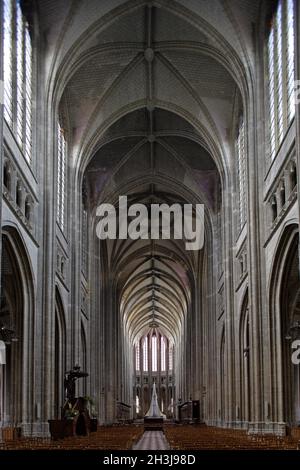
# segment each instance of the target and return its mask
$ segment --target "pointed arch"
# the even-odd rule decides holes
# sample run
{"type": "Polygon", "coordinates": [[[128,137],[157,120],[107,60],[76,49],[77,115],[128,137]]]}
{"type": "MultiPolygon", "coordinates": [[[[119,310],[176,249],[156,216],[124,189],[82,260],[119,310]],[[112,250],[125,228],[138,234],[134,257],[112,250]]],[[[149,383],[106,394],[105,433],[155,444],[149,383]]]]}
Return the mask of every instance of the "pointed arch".
{"type": "MultiPolygon", "coordinates": [[[[86,372],[88,367],[87,360],[87,345],[86,332],[83,321],[81,321],[80,340],[80,365],[82,369],[82,370],[86,372]]],[[[87,382],[86,378],[83,378],[80,384],[82,397],[87,395],[87,382]]]]}
{"type": "Polygon", "coordinates": [[[226,366],[225,355],[225,325],[223,325],[222,328],[220,343],[220,350],[219,348],[220,354],[219,358],[220,362],[220,402],[218,414],[219,414],[219,420],[223,423],[225,420],[225,407],[226,403],[225,396],[225,386],[226,382],[225,377],[225,370],[226,366]]]}
{"type": "Polygon", "coordinates": [[[239,337],[240,361],[240,398],[240,415],[238,418],[244,423],[250,422],[250,405],[251,401],[250,384],[250,345],[249,322],[248,288],[246,288],[242,302],[241,307],[239,337]]]}
{"type": "Polygon", "coordinates": [[[65,398],[63,384],[64,380],[64,375],[66,371],[66,330],[65,311],[61,295],[57,285],[55,288],[55,347],[54,353],[55,369],[54,392],[54,411],[56,418],[60,417],[60,410],[64,403],[65,398]]]}
{"type": "Polygon", "coordinates": [[[300,421],[300,395],[299,391],[300,379],[298,368],[292,364],[291,357],[292,352],[291,345],[292,336],[290,333],[294,322],[298,314],[299,303],[298,299],[300,290],[299,267],[299,228],[297,224],[293,223],[286,226],[283,230],[276,249],[269,285],[270,293],[269,300],[271,348],[271,364],[273,364],[272,377],[272,389],[273,393],[271,407],[274,420],[285,423],[290,426],[297,425],[300,421]]]}
{"type": "Polygon", "coordinates": [[[30,432],[30,421],[33,417],[34,397],[34,329],[35,293],[33,273],[29,255],[24,241],[19,229],[12,225],[4,225],[2,229],[1,299],[0,321],[6,332],[6,364],[1,366],[1,377],[2,389],[0,398],[2,414],[0,418],[2,425],[9,425],[20,426],[24,434],[30,432]]]}

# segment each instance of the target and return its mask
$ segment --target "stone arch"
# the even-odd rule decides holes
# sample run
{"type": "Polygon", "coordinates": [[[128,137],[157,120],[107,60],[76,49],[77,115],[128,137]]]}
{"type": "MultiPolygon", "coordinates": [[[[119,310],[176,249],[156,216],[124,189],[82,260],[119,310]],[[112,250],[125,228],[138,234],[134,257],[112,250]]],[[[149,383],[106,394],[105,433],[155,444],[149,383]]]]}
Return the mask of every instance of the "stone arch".
{"type": "MultiPolygon", "coordinates": [[[[84,326],[83,321],[81,321],[80,336],[80,359],[79,361],[81,368],[84,372],[87,372],[88,365],[87,362],[87,344],[85,327],[84,326]]],[[[87,395],[87,382],[86,378],[83,378],[80,382],[79,386],[80,388],[80,395],[85,396],[87,395]]]]}
{"type": "Polygon", "coordinates": [[[237,419],[242,421],[246,425],[250,420],[250,405],[251,401],[250,384],[250,347],[249,316],[248,293],[248,287],[244,294],[241,306],[239,338],[240,362],[240,392],[241,396],[240,405],[240,409],[237,413],[237,419]]]}
{"type": "Polygon", "coordinates": [[[54,413],[58,419],[60,415],[61,406],[62,407],[65,399],[64,382],[64,375],[66,372],[66,332],[65,311],[61,295],[58,286],[56,286],[55,291],[55,342],[54,359],[55,363],[54,372],[55,376],[54,381],[54,413]]]}
{"type": "Polygon", "coordinates": [[[271,364],[274,364],[272,374],[273,382],[272,387],[273,393],[271,407],[274,421],[282,422],[289,426],[293,426],[299,424],[300,420],[300,401],[299,388],[300,382],[299,367],[293,365],[291,358],[293,351],[291,347],[294,336],[299,334],[295,325],[299,318],[300,307],[299,296],[300,291],[299,268],[299,256],[298,252],[299,238],[299,230],[298,225],[293,223],[285,227],[279,240],[276,251],[270,279],[270,302],[269,307],[270,311],[271,357],[271,364]]]}
{"type": "Polygon", "coordinates": [[[222,422],[220,423],[224,423],[226,414],[226,382],[225,378],[226,362],[225,353],[226,355],[225,342],[225,325],[223,325],[221,334],[220,345],[220,350],[219,348],[220,354],[220,400],[219,404],[218,419],[222,422]]]}
{"type": "Polygon", "coordinates": [[[3,412],[1,419],[1,425],[19,426],[24,434],[30,433],[31,427],[30,421],[34,415],[33,410],[34,397],[33,378],[34,363],[33,359],[34,343],[34,282],[30,260],[26,247],[18,230],[12,226],[5,225],[2,229],[2,255],[1,274],[2,282],[0,319],[3,328],[1,334],[4,334],[4,342],[6,342],[6,364],[2,366],[1,375],[2,388],[1,405],[3,412]]]}

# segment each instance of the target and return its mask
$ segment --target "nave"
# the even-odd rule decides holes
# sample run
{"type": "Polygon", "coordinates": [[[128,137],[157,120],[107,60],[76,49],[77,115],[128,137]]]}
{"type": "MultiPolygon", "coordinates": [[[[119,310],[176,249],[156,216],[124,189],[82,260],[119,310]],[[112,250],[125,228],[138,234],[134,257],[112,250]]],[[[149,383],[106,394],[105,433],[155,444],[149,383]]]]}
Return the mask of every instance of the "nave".
{"type": "Polygon", "coordinates": [[[298,448],[300,417],[300,256],[299,245],[300,107],[295,98],[295,84],[300,82],[300,2],[295,0],[102,0],[5,0],[1,1],[0,68],[4,99],[0,117],[0,223],[0,445],[4,448],[130,449],[134,446],[180,449],[298,448]],[[165,434],[146,434],[139,424],[147,415],[154,383],[165,434]],[[92,422],[97,432],[76,436],[82,424],[92,422]],[[58,430],[66,432],[64,441],[49,438],[58,430]],[[98,228],[104,221],[108,231],[100,236],[98,228]],[[202,242],[190,248],[200,231],[202,242]]]}

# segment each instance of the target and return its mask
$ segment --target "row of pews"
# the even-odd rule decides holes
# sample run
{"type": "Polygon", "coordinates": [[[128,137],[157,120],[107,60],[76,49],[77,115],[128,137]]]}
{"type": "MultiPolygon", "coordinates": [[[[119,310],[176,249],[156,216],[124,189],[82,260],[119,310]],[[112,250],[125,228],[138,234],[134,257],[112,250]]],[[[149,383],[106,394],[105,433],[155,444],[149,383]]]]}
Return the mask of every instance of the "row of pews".
{"type": "Polygon", "coordinates": [[[226,429],[214,427],[208,427],[204,425],[169,425],[164,428],[165,434],[171,449],[178,450],[269,450],[300,450],[300,439],[296,439],[292,436],[280,437],[273,435],[249,435],[246,431],[231,429],[226,429]]]}
{"type": "MultiPolygon", "coordinates": [[[[246,431],[213,427],[208,427],[204,425],[176,425],[170,424],[164,426],[164,432],[172,450],[300,450],[300,436],[291,435],[284,437],[280,437],[272,435],[248,435],[246,431]]],[[[129,450],[136,444],[143,435],[144,429],[143,425],[117,425],[108,427],[98,427],[98,430],[88,436],[74,436],[56,440],[48,438],[29,438],[21,437],[12,429],[8,429],[2,436],[2,442],[0,442],[0,450],[98,450],[129,450]]]]}
{"type": "Polygon", "coordinates": [[[89,450],[93,449],[97,450],[129,450],[141,437],[144,431],[143,426],[128,425],[120,426],[98,427],[98,430],[88,436],[84,436],[68,437],[63,439],[55,440],[48,438],[24,438],[26,437],[17,438],[13,437],[13,433],[7,433],[6,440],[0,443],[0,450],[85,450],[89,450]],[[12,438],[10,440],[9,438],[11,434],[12,438]]]}

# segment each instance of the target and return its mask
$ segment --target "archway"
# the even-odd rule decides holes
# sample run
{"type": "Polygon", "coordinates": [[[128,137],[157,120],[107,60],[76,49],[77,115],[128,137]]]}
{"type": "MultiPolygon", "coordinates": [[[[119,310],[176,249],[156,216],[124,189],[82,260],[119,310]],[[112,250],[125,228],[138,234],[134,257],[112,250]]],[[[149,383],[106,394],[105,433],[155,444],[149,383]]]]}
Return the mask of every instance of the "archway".
{"type": "MultiPolygon", "coordinates": [[[[79,362],[81,367],[83,371],[87,372],[87,351],[86,336],[85,329],[83,323],[84,322],[81,322],[80,341],[80,358],[79,362]]],[[[79,381],[79,396],[86,396],[87,388],[87,380],[88,379],[84,378],[83,379],[79,381]]]]}
{"type": "Polygon", "coordinates": [[[225,371],[226,364],[225,357],[225,327],[223,326],[221,335],[220,348],[220,393],[219,416],[219,420],[221,421],[221,425],[225,420],[225,403],[226,405],[225,388],[226,384],[225,371]]]}
{"type": "Polygon", "coordinates": [[[294,426],[299,424],[300,420],[299,412],[300,408],[299,385],[299,366],[292,363],[292,355],[293,351],[292,347],[294,339],[299,338],[300,330],[297,325],[300,318],[299,314],[300,310],[299,295],[300,290],[299,269],[299,255],[298,251],[299,241],[299,236],[298,225],[293,224],[286,226],[278,243],[270,284],[271,288],[270,303],[271,348],[271,359],[275,365],[274,365],[272,377],[273,384],[272,385],[273,396],[272,409],[273,419],[285,423],[289,426],[294,426]]]}
{"type": "Polygon", "coordinates": [[[1,296],[0,319],[1,328],[0,333],[0,339],[5,345],[5,364],[1,364],[1,407],[0,426],[22,426],[25,433],[33,408],[33,382],[32,378],[33,362],[33,303],[33,280],[26,250],[19,234],[13,227],[5,226],[2,230],[1,296]]]}
{"type": "Polygon", "coordinates": [[[64,392],[63,380],[66,369],[66,335],[65,318],[64,309],[61,297],[59,292],[58,287],[56,287],[55,296],[55,373],[54,396],[55,415],[58,419],[60,416],[60,411],[65,399],[64,392]]]}
{"type": "Polygon", "coordinates": [[[284,265],[283,276],[281,284],[280,295],[281,324],[282,330],[282,344],[283,366],[283,390],[284,414],[286,423],[292,426],[300,425],[300,366],[292,363],[292,344],[294,339],[300,339],[300,289],[299,266],[299,234],[292,235],[290,245],[284,265]]]}
{"type": "Polygon", "coordinates": [[[245,294],[243,299],[241,311],[240,330],[240,368],[241,390],[240,415],[239,418],[243,423],[244,426],[247,426],[247,424],[250,420],[250,411],[251,413],[250,405],[251,401],[250,386],[250,345],[249,326],[249,322],[248,289],[245,294]]]}

